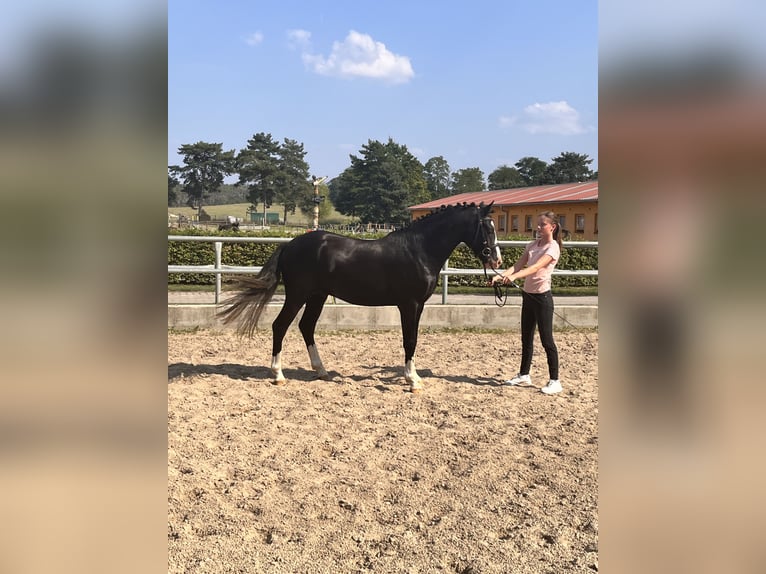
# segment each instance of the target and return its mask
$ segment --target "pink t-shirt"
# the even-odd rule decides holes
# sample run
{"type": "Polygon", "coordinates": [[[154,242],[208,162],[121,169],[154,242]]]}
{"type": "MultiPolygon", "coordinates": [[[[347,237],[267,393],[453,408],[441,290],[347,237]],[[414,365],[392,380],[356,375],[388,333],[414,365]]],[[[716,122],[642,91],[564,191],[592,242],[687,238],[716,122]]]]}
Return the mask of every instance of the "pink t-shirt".
{"type": "Polygon", "coordinates": [[[520,261],[523,267],[534,265],[542,256],[547,254],[553,259],[550,264],[540,269],[532,275],[526,277],[524,283],[523,290],[529,293],[543,293],[551,290],[551,279],[553,270],[560,256],[560,248],[557,241],[553,240],[549,243],[538,246],[538,240],[534,240],[527,245],[520,261]]]}

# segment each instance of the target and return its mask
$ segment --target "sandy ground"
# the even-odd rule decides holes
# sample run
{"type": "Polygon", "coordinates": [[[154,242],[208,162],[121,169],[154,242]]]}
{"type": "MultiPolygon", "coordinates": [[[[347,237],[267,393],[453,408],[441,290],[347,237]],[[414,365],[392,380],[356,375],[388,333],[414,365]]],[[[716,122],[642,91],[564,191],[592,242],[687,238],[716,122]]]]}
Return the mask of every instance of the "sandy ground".
{"type": "Polygon", "coordinates": [[[253,340],[241,339],[231,332],[168,333],[168,524],[169,572],[328,573],[532,573],[593,572],[598,570],[598,411],[597,332],[556,332],[564,393],[548,397],[536,389],[547,381],[544,353],[537,340],[532,373],[534,387],[506,387],[499,384],[517,371],[520,351],[518,333],[421,331],[415,361],[426,386],[424,394],[411,395],[403,378],[401,341],[399,332],[341,332],[317,334],[318,348],[333,381],[315,380],[299,332],[291,328],[284,343],[283,366],[288,382],[283,387],[270,384],[271,330],[260,331],[253,340]]]}

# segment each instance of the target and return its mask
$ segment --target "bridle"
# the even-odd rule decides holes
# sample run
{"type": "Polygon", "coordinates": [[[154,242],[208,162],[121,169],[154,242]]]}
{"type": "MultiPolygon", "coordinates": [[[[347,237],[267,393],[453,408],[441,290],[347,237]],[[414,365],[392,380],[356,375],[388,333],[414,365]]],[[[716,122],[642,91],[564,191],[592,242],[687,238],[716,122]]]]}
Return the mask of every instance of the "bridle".
{"type": "MultiPolygon", "coordinates": [[[[487,230],[493,230],[494,225],[491,217],[487,216],[482,218],[479,214],[479,219],[474,238],[474,244],[476,244],[480,233],[482,241],[481,243],[482,247],[479,252],[483,263],[486,264],[490,259],[492,253],[495,249],[499,249],[496,234],[487,230]],[[491,233],[494,237],[494,243],[490,243],[490,237],[491,233]]],[[[486,265],[485,268],[485,279],[486,277],[486,265]]]]}
{"type": "MultiPolygon", "coordinates": [[[[479,214],[478,224],[474,238],[474,245],[476,244],[480,233],[482,238],[480,256],[484,265],[484,274],[486,282],[490,281],[487,271],[487,265],[494,250],[499,250],[499,245],[496,234],[494,232],[494,224],[492,218],[488,216],[483,217],[479,214]],[[494,236],[494,242],[490,243],[490,235],[494,236]]],[[[502,291],[499,285],[494,284],[496,300],[496,304],[501,307],[505,304],[505,300],[501,305],[499,302],[502,296],[502,291]]],[[[500,275],[496,268],[492,267],[491,269],[496,275],[500,275]]],[[[507,298],[507,289],[506,291],[506,300],[507,298]]]]}

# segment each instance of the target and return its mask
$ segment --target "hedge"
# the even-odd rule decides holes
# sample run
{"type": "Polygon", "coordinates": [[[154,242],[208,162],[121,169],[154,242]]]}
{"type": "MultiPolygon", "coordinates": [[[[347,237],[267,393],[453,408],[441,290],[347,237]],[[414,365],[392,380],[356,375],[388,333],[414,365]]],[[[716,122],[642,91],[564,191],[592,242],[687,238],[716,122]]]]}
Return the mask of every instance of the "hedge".
{"type": "MultiPolygon", "coordinates": [[[[223,265],[242,266],[262,266],[278,247],[279,243],[229,243],[223,242],[221,260],[223,265]]],[[[168,241],[168,265],[212,265],[215,259],[213,242],[194,242],[168,241]]],[[[598,250],[595,246],[585,248],[564,248],[557,269],[575,270],[598,269],[598,250]]],[[[449,264],[451,268],[468,269],[480,268],[481,264],[469,248],[462,244],[449,257],[449,264]]],[[[170,273],[168,277],[168,284],[211,285],[215,284],[215,275],[208,273],[170,273]]],[[[581,287],[598,285],[598,277],[564,276],[553,276],[553,287],[581,287]]],[[[220,231],[186,229],[182,230],[168,230],[168,235],[231,237],[231,231],[220,231]]],[[[449,278],[450,285],[471,286],[479,287],[485,284],[484,276],[460,276],[454,275],[449,278]]],[[[237,237],[295,237],[294,233],[271,230],[267,231],[244,231],[237,233],[237,237]]],[[[501,251],[503,259],[503,267],[507,267],[518,259],[523,252],[523,247],[503,247],[501,251]]],[[[372,239],[383,237],[381,233],[355,234],[355,238],[372,239]]],[[[223,275],[224,281],[236,281],[233,277],[223,275]]],[[[528,238],[517,238],[524,241],[528,238]]]]}

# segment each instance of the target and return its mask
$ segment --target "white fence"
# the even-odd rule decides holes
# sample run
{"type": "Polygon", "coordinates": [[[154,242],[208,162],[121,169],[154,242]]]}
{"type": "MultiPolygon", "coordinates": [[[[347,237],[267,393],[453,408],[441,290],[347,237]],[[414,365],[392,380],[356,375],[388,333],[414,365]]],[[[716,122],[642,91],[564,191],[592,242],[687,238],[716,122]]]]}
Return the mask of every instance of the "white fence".
{"type": "MultiPolygon", "coordinates": [[[[222,265],[221,256],[223,243],[287,243],[293,239],[288,237],[230,237],[208,236],[176,236],[170,235],[167,241],[196,242],[208,242],[214,244],[215,259],[213,265],[168,265],[168,273],[212,273],[216,275],[215,286],[215,304],[220,303],[221,285],[221,274],[257,274],[262,267],[252,266],[234,266],[222,265]]],[[[440,273],[442,281],[442,304],[447,304],[449,276],[484,275],[484,269],[466,269],[450,268],[448,259],[440,273]]],[[[555,269],[552,274],[563,276],[598,276],[598,270],[565,270],[555,269]]],[[[564,248],[585,248],[598,247],[598,242],[592,241],[563,241],[564,248]]],[[[524,247],[529,241],[512,241],[498,241],[499,247],[524,247]]]]}

